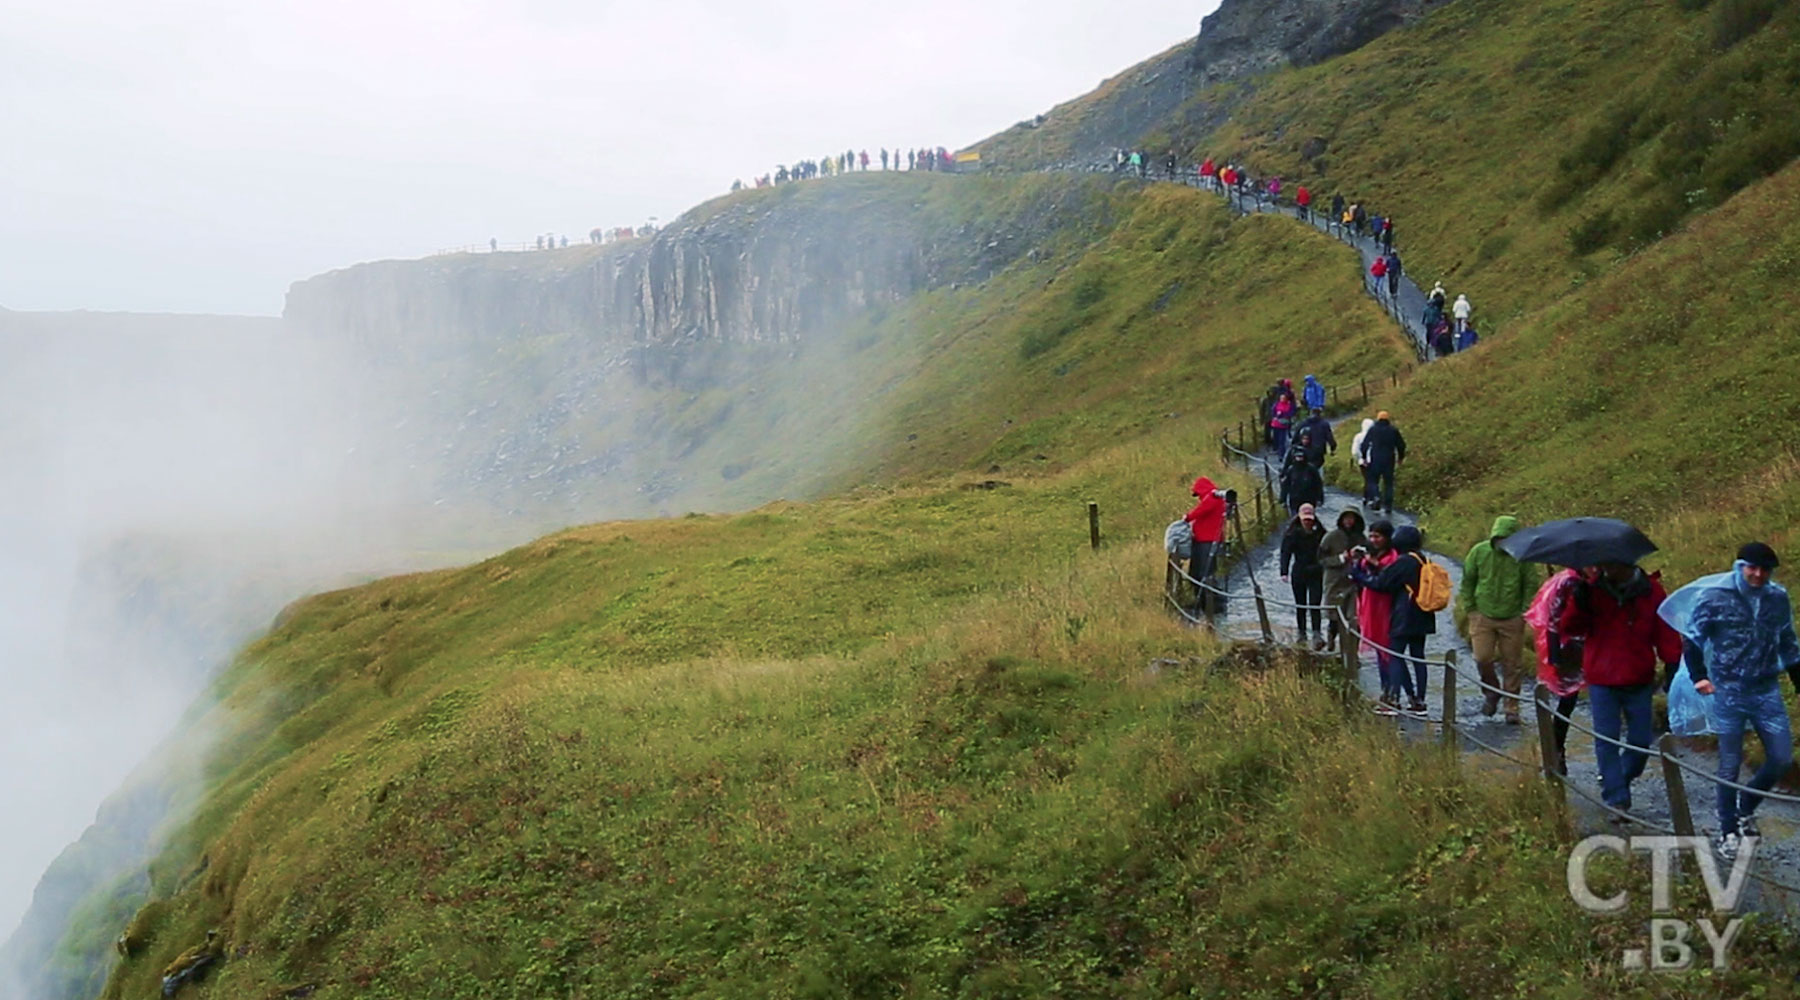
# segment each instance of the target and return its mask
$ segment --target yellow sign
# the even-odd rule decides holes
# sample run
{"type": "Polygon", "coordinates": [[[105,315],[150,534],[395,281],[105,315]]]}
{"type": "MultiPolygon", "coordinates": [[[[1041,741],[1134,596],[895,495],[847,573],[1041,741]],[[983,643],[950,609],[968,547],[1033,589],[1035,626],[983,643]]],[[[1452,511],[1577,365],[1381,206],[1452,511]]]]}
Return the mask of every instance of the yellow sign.
{"type": "Polygon", "coordinates": [[[977,151],[958,152],[954,158],[956,163],[979,163],[981,159],[981,154],[977,151]]]}

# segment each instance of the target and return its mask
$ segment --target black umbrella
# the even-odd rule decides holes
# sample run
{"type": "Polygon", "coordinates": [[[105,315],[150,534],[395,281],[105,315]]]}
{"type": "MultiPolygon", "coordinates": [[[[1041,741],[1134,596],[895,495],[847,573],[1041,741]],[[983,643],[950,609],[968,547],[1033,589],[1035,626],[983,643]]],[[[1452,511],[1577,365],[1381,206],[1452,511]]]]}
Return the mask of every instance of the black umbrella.
{"type": "Polygon", "coordinates": [[[1498,542],[1500,550],[1521,561],[1573,567],[1583,567],[1609,562],[1633,564],[1658,548],[1652,541],[1631,524],[1617,519],[1594,517],[1578,517],[1554,521],[1520,530],[1498,542]]]}

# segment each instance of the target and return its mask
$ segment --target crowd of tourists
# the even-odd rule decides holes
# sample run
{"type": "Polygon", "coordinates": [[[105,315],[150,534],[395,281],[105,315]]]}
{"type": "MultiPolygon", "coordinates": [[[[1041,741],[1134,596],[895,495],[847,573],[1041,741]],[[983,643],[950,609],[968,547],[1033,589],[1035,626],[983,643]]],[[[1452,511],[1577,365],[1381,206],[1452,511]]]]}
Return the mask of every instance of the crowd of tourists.
{"type": "Polygon", "coordinates": [[[848,150],[816,159],[803,159],[790,164],[778,165],[772,172],[755,177],[749,186],[740,180],[732,182],[731,189],[735,193],[747,187],[764,188],[774,185],[878,169],[885,171],[892,170],[951,171],[955,164],[955,157],[944,147],[921,147],[909,150],[881,148],[873,155],[866,149],[860,151],[848,150]]]}
{"type": "MultiPolygon", "coordinates": [[[[1763,796],[1794,762],[1793,737],[1779,682],[1784,672],[1800,693],[1800,651],[1788,592],[1772,579],[1780,560],[1772,547],[1760,541],[1743,544],[1730,568],[1667,593],[1659,573],[1643,570],[1632,550],[1576,556],[1573,548],[1538,556],[1507,541],[1528,532],[1514,516],[1502,515],[1464,558],[1456,600],[1467,615],[1469,638],[1483,688],[1482,714],[1518,725],[1527,669],[1523,662],[1527,628],[1534,642],[1537,681],[1553,700],[1552,744],[1562,773],[1570,717],[1585,691],[1593,724],[1602,801],[1623,815],[1632,808],[1632,784],[1644,773],[1654,741],[1653,696],[1668,691],[1673,723],[1678,702],[1706,715],[1698,729],[1718,738],[1715,850],[1729,861],[1759,832],[1754,816],[1763,796]],[[1740,781],[1746,730],[1757,733],[1764,759],[1742,790],[1723,783],[1740,781]]],[[[1420,529],[1383,519],[1368,522],[1357,505],[1345,505],[1328,523],[1321,492],[1305,494],[1279,536],[1278,573],[1290,585],[1299,642],[1316,650],[1341,652],[1345,642],[1374,657],[1381,690],[1375,709],[1380,715],[1426,717],[1429,680],[1424,645],[1451,604],[1449,572],[1424,551],[1420,529]]],[[[1196,581],[1211,581],[1234,497],[1204,477],[1194,484],[1195,505],[1183,519],[1193,535],[1187,574],[1196,581]]],[[[1563,527],[1595,518],[1540,525],[1540,539],[1563,527]]]]}

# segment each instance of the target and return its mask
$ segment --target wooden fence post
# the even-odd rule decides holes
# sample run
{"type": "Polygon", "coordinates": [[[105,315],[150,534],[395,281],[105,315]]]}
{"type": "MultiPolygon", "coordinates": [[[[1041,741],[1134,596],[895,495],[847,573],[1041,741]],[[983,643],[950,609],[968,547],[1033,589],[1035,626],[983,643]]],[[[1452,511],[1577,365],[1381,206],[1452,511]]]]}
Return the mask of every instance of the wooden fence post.
{"type": "Polygon", "coordinates": [[[1681,767],[1673,760],[1673,753],[1676,743],[1673,734],[1665,733],[1659,739],[1657,749],[1661,763],[1670,806],[1673,825],[1678,836],[1693,837],[1695,832],[1681,767]]]}
{"type": "Polygon", "coordinates": [[[1238,428],[1238,447],[1240,451],[1247,451],[1245,432],[1245,428],[1243,423],[1239,421],[1238,428]]]}
{"type": "Polygon", "coordinates": [[[1561,760],[1556,748],[1553,727],[1555,720],[1549,704],[1548,688],[1540,684],[1535,687],[1534,699],[1542,765],[1546,781],[1560,793],[1559,782],[1561,760]]]}
{"type": "Polygon", "coordinates": [[[1338,617],[1340,623],[1339,636],[1340,650],[1345,678],[1347,704],[1354,704],[1360,688],[1359,680],[1360,666],[1357,650],[1359,641],[1350,633],[1351,623],[1344,619],[1340,608],[1334,608],[1332,614],[1338,617]]]}
{"type": "Polygon", "coordinates": [[[1099,510],[1097,502],[1090,501],[1087,506],[1089,523],[1091,548],[1096,551],[1100,548],[1099,510]]]}
{"type": "Polygon", "coordinates": [[[1263,520],[1262,507],[1262,490],[1258,489],[1253,494],[1253,498],[1255,505],[1255,513],[1256,523],[1260,526],[1263,520]]]}
{"type": "Polygon", "coordinates": [[[1454,751],[1457,747],[1456,714],[1456,687],[1457,673],[1455,669],[1456,655],[1454,650],[1450,650],[1445,653],[1444,666],[1444,679],[1442,695],[1443,741],[1446,747],[1454,751]]]}
{"type": "Polygon", "coordinates": [[[1366,407],[1369,401],[1369,393],[1366,378],[1359,378],[1359,382],[1361,389],[1362,404],[1366,407]]]}

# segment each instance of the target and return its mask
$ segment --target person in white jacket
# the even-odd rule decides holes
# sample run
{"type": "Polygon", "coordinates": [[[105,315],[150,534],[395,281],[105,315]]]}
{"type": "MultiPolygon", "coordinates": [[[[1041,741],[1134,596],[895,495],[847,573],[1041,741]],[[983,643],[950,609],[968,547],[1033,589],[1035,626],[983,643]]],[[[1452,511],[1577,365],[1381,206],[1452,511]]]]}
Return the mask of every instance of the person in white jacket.
{"type": "Polygon", "coordinates": [[[1455,333],[1460,334],[1468,324],[1472,311],[1472,306],[1468,300],[1466,294],[1459,294],[1452,307],[1452,313],[1455,320],[1455,333]]]}
{"type": "Polygon", "coordinates": [[[1363,479],[1363,503],[1366,508],[1374,503],[1374,485],[1369,475],[1369,465],[1363,452],[1362,445],[1367,434],[1374,424],[1374,420],[1365,418],[1362,422],[1360,431],[1354,436],[1350,452],[1357,462],[1363,479]]]}

